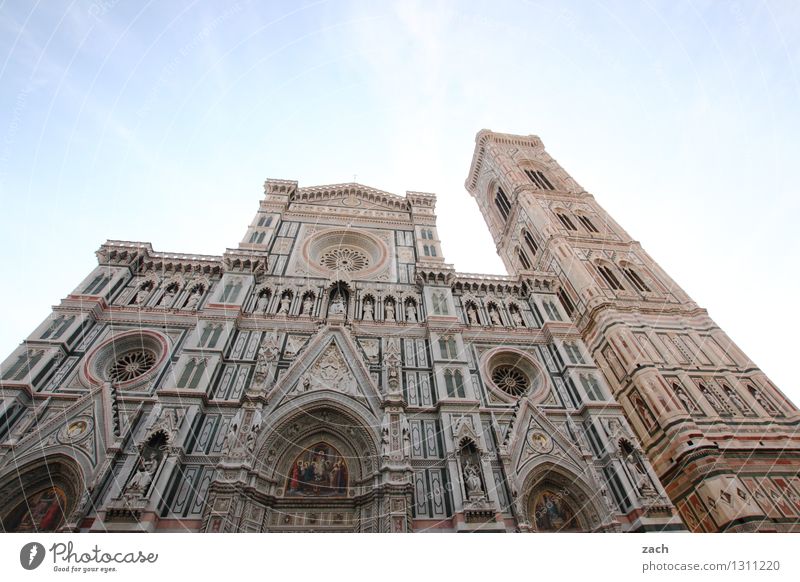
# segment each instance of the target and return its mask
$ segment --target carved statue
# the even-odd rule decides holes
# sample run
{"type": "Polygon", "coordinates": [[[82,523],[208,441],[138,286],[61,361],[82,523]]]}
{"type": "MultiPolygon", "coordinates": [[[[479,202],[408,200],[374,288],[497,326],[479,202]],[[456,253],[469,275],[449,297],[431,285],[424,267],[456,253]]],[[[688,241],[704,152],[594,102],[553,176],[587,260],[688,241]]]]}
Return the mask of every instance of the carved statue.
{"type": "MultiPolygon", "coordinates": [[[[256,312],[265,312],[268,306],[269,298],[268,294],[266,292],[262,292],[262,293],[258,298],[255,309],[256,312]]],[[[287,310],[288,312],[288,305],[287,310]]]]}
{"type": "Polygon", "coordinates": [[[752,394],[758,403],[769,413],[773,415],[778,414],[778,410],[774,407],[770,401],[766,399],[766,398],[760,390],[751,387],[750,389],[752,394]]]}
{"type": "Polygon", "coordinates": [[[711,392],[709,388],[703,385],[700,389],[702,393],[706,399],[711,405],[718,414],[724,414],[726,411],[717,399],[715,395],[711,392]]]}
{"type": "Polygon", "coordinates": [[[144,459],[140,465],[139,468],[130,481],[126,489],[126,492],[135,492],[142,495],[146,492],[152,480],[158,466],[158,461],[155,457],[148,459],[144,459]]]}
{"type": "Polygon", "coordinates": [[[489,308],[489,312],[490,318],[492,325],[498,325],[498,326],[502,325],[502,321],[501,321],[499,313],[496,307],[493,306],[489,308]]]}
{"type": "Polygon", "coordinates": [[[385,303],[385,320],[390,321],[395,321],[395,307],[393,301],[390,300],[385,303]]]}
{"type": "Polygon", "coordinates": [[[196,309],[200,301],[201,294],[198,287],[194,287],[190,292],[190,294],[184,306],[184,308],[188,310],[192,310],[196,309]]]}
{"type": "Polygon", "coordinates": [[[151,290],[146,285],[142,285],[137,292],[134,301],[135,304],[140,306],[144,304],[151,290]]]}
{"type": "Polygon", "coordinates": [[[511,309],[511,315],[512,321],[515,327],[524,327],[524,323],[520,313],[517,309],[511,309]]]}
{"type": "Polygon", "coordinates": [[[383,426],[381,432],[381,453],[383,457],[387,458],[390,456],[391,446],[390,440],[389,429],[387,426],[383,426]]]}
{"type": "Polygon", "coordinates": [[[466,492],[469,499],[475,499],[473,498],[483,497],[483,492],[477,466],[470,461],[467,461],[464,467],[464,476],[466,492]]]}
{"type": "Polygon", "coordinates": [[[645,468],[636,450],[631,450],[624,459],[627,465],[636,489],[641,496],[652,496],[655,492],[652,486],[649,479],[645,468]]]}
{"type": "Polygon", "coordinates": [[[341,316],[345,315],[345,307],[344,302],[340,293],[336,292],[334,296],[331,304],[329,310],[329,315],[334,316],[341,316]]]}
{"type": "Polygon", "coordinates": [[[284,295],[281,299],[278,314],[288,314],[290,306],[291,300],[288,295],[284,295]]]}
{"type": "Polygon", "coordinates": [[[262,389],[266,387],[271,376],[274,363],[277,359],[279,350],[274,333],[267,333],[262,341],[254,373],[254,384],[262,389]]]}
{"type": "Polygon", "coordinates": [[[374,308],[373,303],[371,299],[365,299],[363,306],[363,312],[362,319],[366,321],[374,321],[374,308]]]}
{"type": "Polygon", "coordinates": [[[307,317],[310,317],[313,307],[313,300],[310,295],[306,295],[303,300],[302,307],[302,314],[307,317]]]}
{"type": "Polygon", "coordinates": [[[693,413],[698,411],[697,405],[691,400],[682,388],[676,386],[675,392],[679,399],[684,405],[688,411],[693,413]]]}
{"type": "Polygon", "coordinates": [[[406,321],[417,322],[417,313],[415,305],[410,301],[406,306],[406,321]]]}
{"type": "Polygon", "coordinates": [[[729,387],[725,387],[725,393],[731,400],[740,410],[744,412],[748,410],[748,409],[741,397],[729,387]]]}
{"type": "Polygon", "coordinates": [[[468,320],[470,325],[478,325],[479,323],[478,319],[477,310],[474,305],[470,305],[467,309],[468,320]]]}
{"type": "Polygon", "coordinates": [[[177,292],[175,285],[170,285],[166,290],[159,302],[160,307],[168,308],[171,304],[177,292]]]}

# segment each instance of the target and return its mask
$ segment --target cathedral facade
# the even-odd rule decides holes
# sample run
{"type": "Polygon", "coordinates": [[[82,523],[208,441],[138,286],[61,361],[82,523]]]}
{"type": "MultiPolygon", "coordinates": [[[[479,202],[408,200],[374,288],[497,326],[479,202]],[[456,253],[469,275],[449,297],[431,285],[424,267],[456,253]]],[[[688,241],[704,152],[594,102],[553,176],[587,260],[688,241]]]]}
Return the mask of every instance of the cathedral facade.
{"type": "Polygon", "coordinates": [[[538,137],[479,132],[466,186],[483,213],[509,276],[459,274],[443,257],[436,226],[435,195],[417,192],[395,195],[355,183],[308,187],[287,180],[267,180],[259,206],[239,245],[218,256],[156,252],[148,242],[107,241],[97,252],[98,265],[0,367],[0,521],[3,531],[343,532],[792,531],[800,524],[800,445],[797,409],[709,318],[547,153],[538,137]]]}

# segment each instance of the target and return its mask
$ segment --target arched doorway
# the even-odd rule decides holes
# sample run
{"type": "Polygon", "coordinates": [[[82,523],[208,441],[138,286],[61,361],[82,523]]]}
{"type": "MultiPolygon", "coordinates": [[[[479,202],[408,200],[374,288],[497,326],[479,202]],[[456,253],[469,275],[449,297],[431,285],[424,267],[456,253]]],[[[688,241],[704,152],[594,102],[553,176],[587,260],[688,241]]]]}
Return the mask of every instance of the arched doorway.
{"type": "Polygon", "coordinates": [[[258,456],[257,469],[272,481],[274,495],[263,530],[270,531],[329,531],[350,532],[375,530],[379,512],[374,489],[374,478],[380,466],[375,434],[369,429],[370,425],[353,412],[329,401],[292,415],[281,423],[263,443],[258,456]]]}
{"type": "Polygon", "coordinates": [[[81,498],[84,490],[82,474],[76,462],[64,456],[59,455],[43,458],[29,463],[0,481],[0,520],[3,532],[33,533],[58,531],[67,521],[71,513],[81,498]]]}

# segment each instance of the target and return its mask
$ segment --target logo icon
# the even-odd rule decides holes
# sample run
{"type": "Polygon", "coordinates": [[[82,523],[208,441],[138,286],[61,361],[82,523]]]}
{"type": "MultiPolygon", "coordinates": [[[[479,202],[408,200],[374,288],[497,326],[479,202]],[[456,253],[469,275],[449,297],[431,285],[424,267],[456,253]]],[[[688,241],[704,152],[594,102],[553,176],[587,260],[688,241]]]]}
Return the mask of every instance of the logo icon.
{"type": "Polygon", "coordinates": [[[20,552],[20,562],[23,568],[27,570],[33,570],[40,566],[45,557],[45,549],[43,545],[37,542],[30,542],[23,546],[20,552]]]}

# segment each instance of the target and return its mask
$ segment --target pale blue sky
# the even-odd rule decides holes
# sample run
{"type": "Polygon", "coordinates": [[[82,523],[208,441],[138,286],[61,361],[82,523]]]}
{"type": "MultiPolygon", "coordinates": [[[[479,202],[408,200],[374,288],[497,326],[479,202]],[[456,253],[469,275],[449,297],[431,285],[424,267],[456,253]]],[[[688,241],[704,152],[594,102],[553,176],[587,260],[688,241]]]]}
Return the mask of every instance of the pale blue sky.
{"type": "Polygon", "coordinates": [[[619,221],[797,403],[800,387],[793,371],[800,317],[794,303],[800,294],[797,177],[799,114],[800,2],[626,1],[520,2],[168,2],[98,0],[68,2],[3,2],[0,6],[0,244],[2,265],[0,351],[6,356],[95,265],[94,252],[106,238],[151,241],[156,250],[218,254],[238,243],[259,202],[265,177],[296,179],[303,185],[357,181],[398,194],[413,190],[437,192],[440,234],[446,259],[462,271],[496,273],[503,271],[478,210],[463,186],[478,129],[540,135],[551,154],[619,221]]]}

